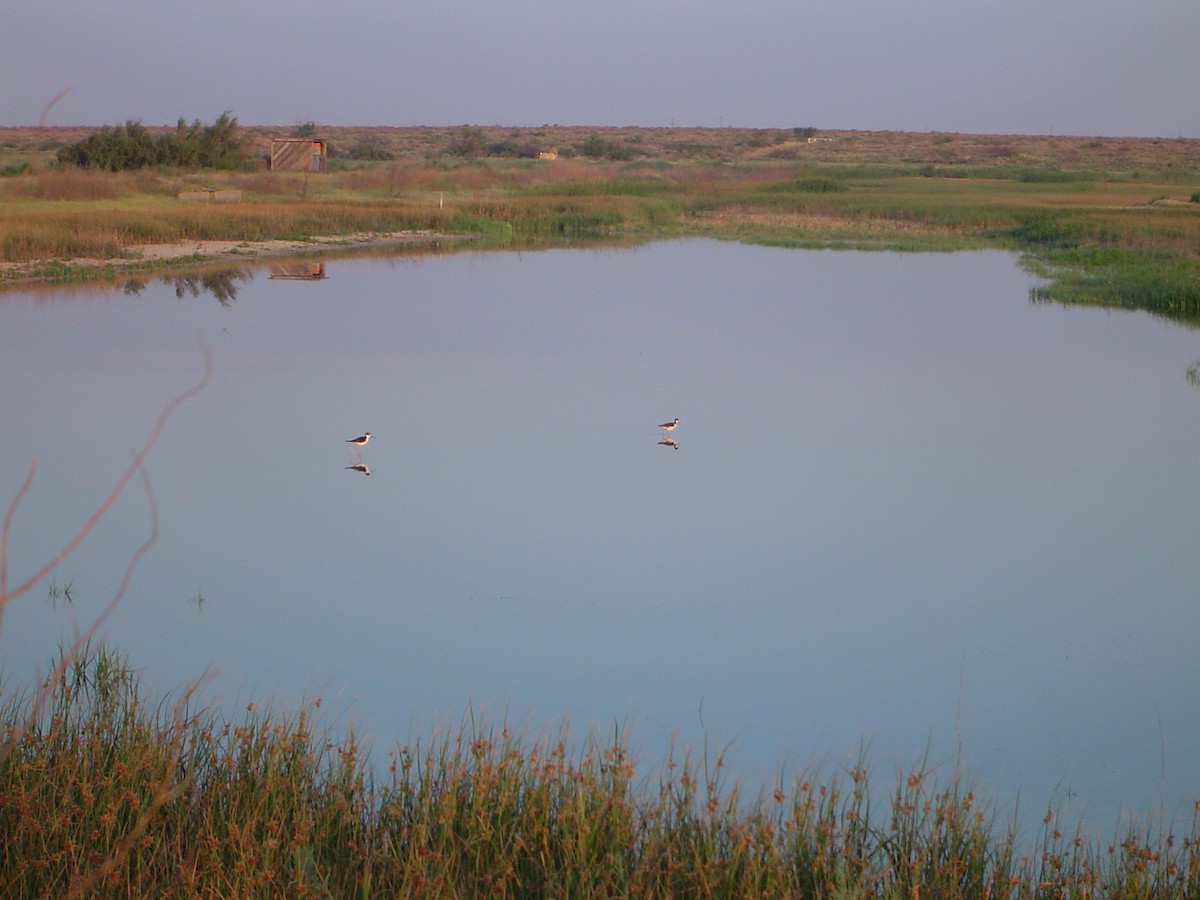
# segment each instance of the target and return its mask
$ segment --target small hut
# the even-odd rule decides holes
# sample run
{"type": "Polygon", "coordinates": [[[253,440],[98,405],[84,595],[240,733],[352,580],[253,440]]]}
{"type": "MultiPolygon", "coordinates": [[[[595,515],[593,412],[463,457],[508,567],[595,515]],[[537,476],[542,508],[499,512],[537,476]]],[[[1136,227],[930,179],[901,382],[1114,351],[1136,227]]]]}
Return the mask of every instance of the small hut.
{"type": "Polygon", "coordinates": [[[317,138],[272,138],[271,147],[271,170],[304,171],[316,173],[327,171],[328,158],[326,140],[317,138]]]}

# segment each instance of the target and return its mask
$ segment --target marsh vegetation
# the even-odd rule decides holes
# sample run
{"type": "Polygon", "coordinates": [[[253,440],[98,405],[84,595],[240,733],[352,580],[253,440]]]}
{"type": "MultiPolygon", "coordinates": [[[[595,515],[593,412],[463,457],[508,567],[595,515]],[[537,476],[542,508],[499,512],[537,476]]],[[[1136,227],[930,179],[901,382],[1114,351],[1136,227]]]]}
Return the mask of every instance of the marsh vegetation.
{"type": "MultiPolygon", "coordinates": [[[[234,136],[225,119],[221,145],[236,144],[244,154],[241,171],[150,166],[131,172],[61,165],[89,137],[78,130],[10,129],[2,132],[0,195],[0,255],[8,277],[67,279],[113,277],[113,270],[73,265],[75,258],[135,260],[138,245],[207,240],[257,240],[408,230],[467,235],[494,246],[598,239],[634,240],[693,235],[785,246],[929,250],[998,247],[1017,251],[1052,282],[1039,293],[1044,300],[1137,307],[1191,322],[1200,312],[1200,141],[833,132],[799,129],[382,128],[321,130],[331,143],[330,174],[319,176],[265,171],[271,128],[243,128],[234,136]],[[184,204],[177,196],[196,188],[241,190],[240,203],[184,204]],[[530,158],[551,151],[555,159],[530,158]]],[[[136,129],[148,145],[201,143],[211,128],[136,129]]]]}
{"type": "Polygon", "coordinates": [[[823,898],[998,897],[1190,897],[1200,890],[1200,828],[1177,833],[1133,822],[1120,824],[1106,841],[1073,830],[1050,805],[1032,842],[1019,841],[1014,824],[1002,822],[961,771],[939,772],[924,765],[898,772],[882,793],[865,760],[839,773],[809,773],[746,797],[727,779],[721,753],[674,751],[651,773],[639,772],[620,734],[573,736],[566,732],[530,738],[467,714],[457,729],[393,749],[385,762],[372,761],[353,736],[322,729],[319,700],[292,711],[250,706],[235,721],[189,707],[187,691],[177,699],[144,697],[129,661],[108,649],[85,650],[54,674],[36,711],[22,695],[9,695],[0,713],[1,879],[8,897],[76,896],[509,897],[802,897],[823,898]]]}
{"type": "MultiPolygon", "coordinates": [[[[1194,820],[1122,819],[1101,837],[1067,820],[1053,801],[1032,796],[1042,828],[1030,836],[974,789],[969,771],[922,762],[897,772],[873,772],[869,758],[842,769],[803,772],[764,786],[735,783],[719,750],[663,747],[659,758],[636,759],[621,732],[525,734],[505,722],[465,716],[459,726],[375,754],[348,731],[325,726],[319,699],[287,710],[262,697],[232,718],[196,703],[190,685],[172,696],[147,696],[129,659],[83,640],[62,652],[43,681],[0,681],[0,883],[11,896],[337,896],[1186,897],[1200,893],[1200,830],[1194,820]]],[[[492,246],[696,235],[787,246],[938,250],[999,246],[1019,251],[1056,280],[1037,294],[1041,300],[1140,306],[1185,322],[1195,322],[1200,215],[1193,142],[1164,142],[1171,155],[1153,157],[1151,142],[1075,146],[1062,162],[1021,149],[1022,140],[941,136],[881,155],[869,136],[842,135],[844,146],[813,144],[794,132],[741,135],[682,131],[654,136],[595,130],[540,135],[414,130],[346,133],[348,153],[322,178],[261,171],[195,171],[149,167],[135,173],[52,167],[45,161],[59,146],[8,147],[13,174],[0,181],[0,253],[27,275],[84,279],[116,273],[73,265],[79,256],[132,260],[138,243],[216,239],[242,240],[411,229],[461,234],[492,246]],[[239,189],[244,200],[230,205],[182,205],[176,195],[192,187],[239,189]],[[525,155],[544,140],[572,150],[551,161],[525,155]],[[448,153],[453,139],[479,147],[484,156],[448,153]],[[508,140],[521,150],[487,155],[508,140]]],[[[53,604],[72,605],[73,576],[50,565],[13,590],[0,574],[0,609],[44,583],[53,604]]],[[[176,297],[210,289],[222,303],[236,291],[237,273],[205,282],[173,274],[176,297]]],[[[142,471],[145,445],[117,490],[142,471]]],[[[197,610],[208,602],[198,586],[187,599],[197,610]]],[[[7,554],[11,507],[0,552],[7,554]]]]}

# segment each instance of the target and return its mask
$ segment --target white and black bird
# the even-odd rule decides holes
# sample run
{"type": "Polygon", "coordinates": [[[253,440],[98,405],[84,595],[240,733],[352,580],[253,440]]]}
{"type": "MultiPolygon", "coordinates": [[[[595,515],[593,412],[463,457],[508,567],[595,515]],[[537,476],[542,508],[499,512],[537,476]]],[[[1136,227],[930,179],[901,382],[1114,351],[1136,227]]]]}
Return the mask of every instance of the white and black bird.
{"type": "Polygon", "coordinates": [[[360,449],[368,443],[372,435],[372,432],[367,432],[360,436],[346,441],[346,442],[354,445],[360,449]]]}
{"type": "Polygon", "coordinates": [[[680,422],[680,418],[676,418],[672,421],[660,424],[659,428],[668,433],[673,431],[677,427],[680,422]]]}

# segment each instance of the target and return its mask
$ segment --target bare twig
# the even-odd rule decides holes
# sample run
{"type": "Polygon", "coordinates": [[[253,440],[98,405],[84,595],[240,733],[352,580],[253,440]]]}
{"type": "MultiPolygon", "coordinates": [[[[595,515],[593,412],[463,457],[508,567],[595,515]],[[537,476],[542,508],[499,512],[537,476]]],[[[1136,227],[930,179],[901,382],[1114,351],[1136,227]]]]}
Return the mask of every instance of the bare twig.
{"type": "MultiPolygon", "coordinates": [[[[35,695],[26,724],[37,719],[44,704],[51,694],[53,686],[80,655],[98,630],[116,609],[127,591],[134,572],[141,559],[157,540],[158,532],[158,522],[157,507],[147,471],[143,465],[139,464],[139,471],[147,497],[151,518],[151,533],[130,557],[120,584],[111,599],[85,630],[79,632],[69,648],[64,652],[53,670],[35,695]]],[[[18,740],[24,728],[20,727],[16,731],[18,740]]]]}
{"type": "MultiPolygon", "coordinates": [[[[98,521],[107,513],[133,476],[141,467],[145,459],[158,440],[167,420],[177,407],[200,392],[209,382],[212,372],[212,357],[207,345],[201,339],[200,344],[205,362],[205,373],[198,383],[179,394],[166,405],[160,414],[150,435],[134,456],[130,464],[117,481],[109,495],[79,530],[56,555],[21,584],[9,591],[6,581],[0,580],[0,615],[7,604],[28,591],[41,581],[78,547],[98,521]]],[[[0,551],[0,574],[6,570],[7,544],[10,522],[18,505],[31,484],[36,466],[36,460],[24,484],[10,505],[5,520],[0,551]]]]}
{"type": "Polygon", "coordinates": [[[75,86],[71,85],[66,88],[54,96],[45,106],[42,111],[39,121],[39,128],[44,127],[46,119],[51,108],[68,94],[75,86]]]}
{"type": "MultiPolygon", "coordinates": [[[[212,358],[208,347],[200,340],[205,366],[203,377],[194,385],[176,396],[163,408],[150,434],[106,498],[61,550],[31,576],[12,590],[8,588],[7,571],[9,537],[16,510],[32,485],[37,467],[36,458],[31,464],[27,476],[7,509],[0,535],[0,624],[8,603],[27,592],[57,567],[74,551],[123,492],[135,473],[140,476],[146,495],[151,521],[150,534],[129,558],[122,578],[110,601],[62,654],[54,669],[35,691],[28,714],[7,733],[0,747],[0,760],[7,758],[41,716],[42,711],[69,667],[77,661],[91,639],[117,608],[127,592],[135,569],[158,537],[158,511],[145,460],[158,440],[169,417],[182,403],[194,396],[206,386],[212,375],[212,358]]],[[[161,776],[151,785],[151,800],[124,836],[98,865],[75,879],[69,887],[67,897],[82,897],[118,870],[134,849],[159,811],[189,789],[191,782],[187,776],[180,778],[178,766],[186,729],[185,705],[204,678],[191,683],[175,707],[171,741],[161,776]]]]}
{"type": "Polygon", "coordinates": [[[79,530],[54,557],[32,576],[10,591],[7,585],[7,554],[9,533],[16,509],[31,486],[36,469],[36,461],[31,466],[25,481],[8,507],[0,537],[0,622],[6,605],[28,591],[59,565],[73,552],[120,496],[135,473],[141,476],[151,516],[151,533],[129,559],[122,579],[112,598],[86,629],[79,633],[69,649],[62,654],[54,669],[35,692],[28,716],[6,736],[4,743],[0,745],[0,760],[6,758],[39,716],[57,681],[78,658],[83,648],[115,610],[125,595],[137,565],[156,540],[158,533],[157,508],[148,473],[145,468],[145,459],[159,438],[168,418],[178,406],[198,393],[207,385],[212,373],[212,357],[207,345],[200,339],[205,365],[204,375],[196,384],[176,396],[162,410],[151,432],[107,497],[79,530]]]}
{"type": "Polygon", "coordinates": [[[36,472],[37,462],[35,457],[31,464],[26,479],[8,507],[0,536],[0,625],[2,625],[4,611],[9,595],[7,588],[7,550],[12,519],[19,504],[31,486],[36,472]]]}

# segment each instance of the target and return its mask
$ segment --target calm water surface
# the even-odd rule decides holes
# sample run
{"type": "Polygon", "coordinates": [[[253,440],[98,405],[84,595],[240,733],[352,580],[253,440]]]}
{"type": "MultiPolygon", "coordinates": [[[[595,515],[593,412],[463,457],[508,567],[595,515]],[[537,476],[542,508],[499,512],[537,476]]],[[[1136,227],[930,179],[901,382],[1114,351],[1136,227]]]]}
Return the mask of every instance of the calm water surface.
{"type": "MultiPolygon", "coordinates": [[[[285,706],[320,697],[334,727],[352,724],[379,753],[476,712],[539,736],[566,719],[576,733],[620,727],[650,773],[671,746],[721,748],[745,782],[768,785],[780,767],[818,766],[832,775],[864,745],[882,783],[926,754],[947,775],[959,753],[984,795],[1039,815],[1053,796],[1108,829],[1121,809],[1185,814],[1200,795],[1200,693],[1195,689],[1200,628],[1200,478],[1200,391],[1184,375],[1200,354],[1200,334],[1145,315],[1030,304],[1030,279],[1007,254],[902,255],[794,251],[678,241],[634,248],[328,261],[325,281],[280,280],[254,269],[225,303],[154,281],[141,291],[0,294],[0,497],[8,501],[36,456],[38,476],[14,523],[10,584],[32,573],[92,511],[149,431],[163,403],[202,374],[197,334],[212,348],[213,382],[175,415],[149,461],[161,533],[103,636],[128,654],[153,691],[175,690],[208,669],[218,672],[203,690],[232,713],[251,699],[285,706]],[[363,477],[347,439],[371,430],[363,477]],[[679,416],[672,448],[656,425],[679,416]]],[[[9,608],[0,642],[4,671],[24,680],[113,595],[128,557],[150,530],[145,496],[134,488],[48,583],[9,608]],[[49,596],[69,585],[72,604],[49,596]]]]}

